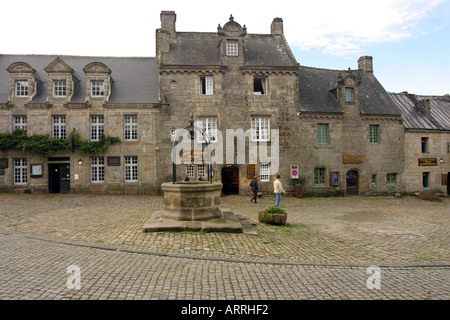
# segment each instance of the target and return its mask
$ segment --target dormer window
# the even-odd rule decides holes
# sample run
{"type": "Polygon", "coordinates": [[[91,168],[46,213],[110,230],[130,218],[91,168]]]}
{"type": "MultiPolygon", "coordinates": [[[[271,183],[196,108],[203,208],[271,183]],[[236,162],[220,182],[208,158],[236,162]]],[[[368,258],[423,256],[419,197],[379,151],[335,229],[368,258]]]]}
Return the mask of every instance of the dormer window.
{"type": "Polygon", "coordinates": [[[346,102],[355,102],[355,95],[354,88],[345,88],[345,94],[346,102]]]}
{"type": "Polygon", "coordinates": [[[66,97],[67,92],[66,87],[66,81],[62,80],[56,80],[58,81],[53,81],[53,96],[56,97],[66,97]]]}
{"type": "Polygon", "coordinates": [[[104,81],[100,80],[95,80],[91,81],[91,96],[94,97],[103,97],[104,95],[104,81]]]}
{"type": "Polygon", "coordinates": [[[238,56],[238,41],[236,40],[227,40],[226,43],[226,55],[229,56],[238,56]]]}
{"type": "Polygon", "coordinates": [[[28,91],[28,80],[17,80],[19,81],[15,81],[15,96],[18,97],[28,97],[29,92],[28,91]]]}
{"type": "Polygon", "coordinates": [[[86,102],[95,101],[96,104],[100,102],[104,103],[108,101],[111,94],[111,90],[112,80],[111,75],[112,71],[104,64],[100,62],[92,62],[86,66],[83,70],[86,75],[86,102]]]}

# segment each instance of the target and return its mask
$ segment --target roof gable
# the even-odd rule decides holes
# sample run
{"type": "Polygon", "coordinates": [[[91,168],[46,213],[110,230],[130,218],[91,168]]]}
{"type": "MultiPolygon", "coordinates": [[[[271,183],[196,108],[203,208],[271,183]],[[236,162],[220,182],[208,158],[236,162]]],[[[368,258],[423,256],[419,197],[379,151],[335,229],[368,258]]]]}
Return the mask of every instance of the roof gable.
{"type": "Polygon", "coordinates": [[[43,69],[48,73],[69,73],[73,74],[74,72],[74,70],[68,65],[59,57],[57,57],[46,67],[43,69]]]}

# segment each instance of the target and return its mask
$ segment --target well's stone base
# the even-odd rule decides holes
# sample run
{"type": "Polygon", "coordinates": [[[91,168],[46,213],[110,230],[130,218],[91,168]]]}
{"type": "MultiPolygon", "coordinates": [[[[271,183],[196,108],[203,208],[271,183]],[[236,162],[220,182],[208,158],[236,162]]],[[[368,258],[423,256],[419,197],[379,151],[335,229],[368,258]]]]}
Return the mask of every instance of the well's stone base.
{"type": "Polygon", "coordinates": [[[234,214],[229,208],[218,208],[222,215],[222,218],[213,220],[203,221],[184,221],[165,219],[162,216],[162,211],[156,211],[143,227],[143,232],[160,232],[169,231],[174,232],[189,231],[198,232],[200,231],[207,232],[243,233],[253,235],[257,235],[256,231],[251,226],[256,224],[243,216],[234,214]]]}
{"type": "Polygon", "coordinates": [[[180,231],[193,231],[216,232],[257,234],[251,227],[252,223],[247,219],[241,216],[236,215],[228,208],[224,208],[220,206],[220,193],[222,189],[222,183],[196,182],[178,182],[174,183],[163,183],[161,187],[164,192],[164,203],[163,210],[154,213],[144,226],[143,232],[180,231]]]}

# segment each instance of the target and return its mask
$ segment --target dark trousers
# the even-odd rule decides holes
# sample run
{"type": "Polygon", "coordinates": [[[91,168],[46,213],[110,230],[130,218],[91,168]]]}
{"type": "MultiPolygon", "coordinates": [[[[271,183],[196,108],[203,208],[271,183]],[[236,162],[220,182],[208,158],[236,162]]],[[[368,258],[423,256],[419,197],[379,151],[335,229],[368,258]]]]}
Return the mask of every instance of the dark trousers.
{"type": "Polygon", "coordinates": [[[253,190],[253,193],[254,195],[252,199],[253,200],[254,200],[256,204],[257,200],[257,196],[258,194],[257,190],[253,190]]]}

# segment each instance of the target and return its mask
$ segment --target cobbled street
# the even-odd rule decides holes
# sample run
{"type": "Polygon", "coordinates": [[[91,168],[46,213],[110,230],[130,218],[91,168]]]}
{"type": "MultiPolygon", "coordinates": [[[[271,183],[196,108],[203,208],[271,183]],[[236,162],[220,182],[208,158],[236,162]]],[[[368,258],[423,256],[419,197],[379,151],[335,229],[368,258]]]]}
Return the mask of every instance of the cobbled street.
{"type": "Polygon", "coordinates": [[[142,228],[153,212],[162,209],[162,196],[102,196],[67,194],[14,194],[2,193],[0,197],[0,300],[15,299],[153,299],[160,300],[209,299],[214,300],[279,299],[450,299],[450,198],[444,198],[442,202],[425,201],[412,197],[389,197],[303,198],[283,197],[281,207],[288,212],[288,226],[271,226],[257,222],[257,213],[273,204],[275,196],[265,196],[255,204],[250,203],[250,197],[230,196],[222,198],[222,204],[252,221],[257,235],[195,232],[171,232],[143,233],[142,228]],[[378,287],[370,287],[374,267],[379,269],[378,287]],[[72,282],[74,274],[68,270],[72,265],[79,269],[78,281],[72,282]]]}

